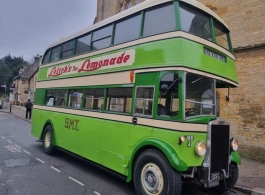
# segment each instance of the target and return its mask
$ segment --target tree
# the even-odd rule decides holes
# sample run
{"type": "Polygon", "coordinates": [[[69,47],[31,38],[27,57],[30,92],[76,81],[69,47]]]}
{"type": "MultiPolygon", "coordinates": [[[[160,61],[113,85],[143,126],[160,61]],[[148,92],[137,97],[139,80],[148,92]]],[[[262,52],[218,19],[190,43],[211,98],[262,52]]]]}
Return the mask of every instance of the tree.
{"type": "MultiPolygon", "coordinates": [[[[19,70],[25,65],[29,65],[30,64],[21,57],[11,57],[10,54],[0,59],[0,85],[6,84],[8,90],[13,81],[13,78],[19,74],[19,70]]],[[[4,92],[4,88],[0,88],[0,91],[4,92]]]]}

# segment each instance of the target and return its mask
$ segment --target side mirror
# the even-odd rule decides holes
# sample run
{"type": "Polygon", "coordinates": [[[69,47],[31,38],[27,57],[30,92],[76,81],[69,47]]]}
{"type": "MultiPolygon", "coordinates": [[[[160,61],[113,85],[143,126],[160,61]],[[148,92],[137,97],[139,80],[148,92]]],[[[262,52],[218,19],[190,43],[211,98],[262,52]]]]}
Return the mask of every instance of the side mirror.
{"type": "Polygon", "coordinates": [[[167,84],[163,84],[160,88],[160,91],[163,92],[167,91],[169,87],[167,84]]]}

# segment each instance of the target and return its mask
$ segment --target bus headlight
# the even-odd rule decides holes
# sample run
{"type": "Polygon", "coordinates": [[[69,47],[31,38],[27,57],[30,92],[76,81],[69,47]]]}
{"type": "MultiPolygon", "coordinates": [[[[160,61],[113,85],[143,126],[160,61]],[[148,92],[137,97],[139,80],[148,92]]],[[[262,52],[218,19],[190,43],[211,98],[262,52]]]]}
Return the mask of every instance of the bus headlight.
{"type": "Polygon", "coordinates": [[[206,151],[206,144],[202,141],[198,141],[195,145],[195,153],[198,157],[199,155],[200,157],[205,155],[206,151]]]}
{"type": "Polygon", "coordinates": [[[232,138],[231,141],[231,148],[233,151],[237,151],[238,149],[238,141],[236,139],[232,138]]]}

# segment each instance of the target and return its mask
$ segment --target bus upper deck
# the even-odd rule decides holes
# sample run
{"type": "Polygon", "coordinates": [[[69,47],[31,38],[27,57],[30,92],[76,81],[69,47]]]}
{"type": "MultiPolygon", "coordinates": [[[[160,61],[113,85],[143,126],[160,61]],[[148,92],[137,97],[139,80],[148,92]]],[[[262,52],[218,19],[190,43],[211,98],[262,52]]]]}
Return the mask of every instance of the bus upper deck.
{"type": "Polygon", "coordinates": [[[45,53],[40,70],[38,81],[41,81],[112,72],[141,69],[153,68],[180,67],[184,70],[187,68],[200,71],[206,75],[207,73],[222,82],[217,82],[217,87],[222,86],[237,86],[236,66],[235,65],[232,46],[228,29],[224,22],[212,11],[202,6],[194,1],[173,1],[165,0],[161,1],[155,0],[153,1],[147,1],[108,19],[98,23],[76,34],[51,45],[45,53]],[[219,83],[226,83],[226,85],[219,85],[219,83]]]}

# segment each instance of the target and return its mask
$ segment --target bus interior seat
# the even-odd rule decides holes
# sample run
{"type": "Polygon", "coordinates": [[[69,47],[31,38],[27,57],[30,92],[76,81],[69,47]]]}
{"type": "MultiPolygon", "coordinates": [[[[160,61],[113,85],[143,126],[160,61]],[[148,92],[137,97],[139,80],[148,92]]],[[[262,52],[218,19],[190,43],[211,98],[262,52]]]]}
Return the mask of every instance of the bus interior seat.
{"type": "Polygon", "coordinates": [[[166,111],[165,107],[161,104],[158,104],[157,115],[159,116],[166,115],[166,111]]]}

